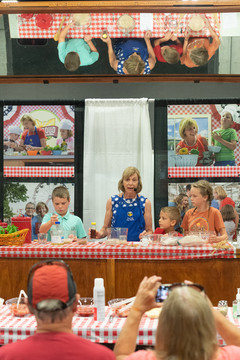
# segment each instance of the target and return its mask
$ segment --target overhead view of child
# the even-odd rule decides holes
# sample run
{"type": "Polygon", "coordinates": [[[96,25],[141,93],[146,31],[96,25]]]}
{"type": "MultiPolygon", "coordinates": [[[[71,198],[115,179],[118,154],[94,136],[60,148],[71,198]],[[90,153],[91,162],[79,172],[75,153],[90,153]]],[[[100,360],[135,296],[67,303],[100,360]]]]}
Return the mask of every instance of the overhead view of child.
{"type": "MultiPolygon", "coordinates": [[[[159,223],[159,227],[155,229],[154,234],[168,234],[172,232],[175,232],[175,228],[176,224],[179,224],[181,217],[180,212],[178,208],[173,206],[169,206],[171,207],[166,207],[162,208],[160,212],[159,223]]],[[[178,236],[182,236],[182,234],[178,233],[178,236]]]]}
{"type": "Polygon", "coordinates": [[[21,135],[22,131],[19,126],[9,126],[8,131],[9,131],[9,135],[8,139],[4,139],[4,150],[6,151],[10,148],[15,150],[18,151],[18,150],[20,151],[21,149],[18,144],[17,141],[18,140],[20,135],[21,135]]]}
{"type": "Polygon", "coordinates": [[[60,60],[68,71],[75,71],[81,66],[86,66],[91,65],[97,61],[99,57],[99,54],[94,44],[93,44],[91,35],[87,34],[84,37],[84,39],[67,39],[66,41],[66,36],[69,30],[74,24],[72,21],[66,27],[62,29],[59,36],[58,45],[58,55],[60,60]]]}
{"type": "Polygon", "coordinates": [[[43,128],[36,127],[36,121],[31,114],[25,114],[21,117],[20,122],[24,128],[24,130],[21,136],[20,145],[23,151],[24,150],[42,150],[45,146],[46,148],[46,137],[45,132],[43,128]]]}
{"type": "Polygon", "coordinates": [[[144,39],[121,39],[115,40],[113,46],[111,39],[107,33],[107,37],[101,36],[101,40],[107,44],[108,50],[108,54],[110,66],[119,74],[130,74],[132,75],[149,74],[151,70],[155,66],[156,60],[154,52],[150,41],[151,35],[151,31],[147,30],[144,35],[144,39]]]}
{"type": "Polygon", "coordinates": [[[222,207],[220,211],[221,212],[224,223],[228,237],[229,242],[230,241],[233,241],[233,237],[235,232],[235,214],[234,207],[231,205],[226,205],[222,207]]]}
{"type": "Polygon", "coordinates": [[[78,216],[74,215],[69,212],[70,196],[68,189],[64,186],[58,186],[53,190],[52,195],[52,202],[55,210],[54,214],[49,212],[44,216],[39,231],[41,233],[48,233],[48,241],[51,241],[51,237],[50,232],[52,226],[58,221],[59,221],[62,228],[67,231],[74,228],[76,231],[76,235],[78,239],[86,237],[86,233],[83,226],[82,221],[78,216]]]}
{"type": "Polygon", "coordinates": [[[232,124],[239,117],[234,107],[227,105],[224,109],[221,114],[221,127],[213,131],[212,136],[213,145],[220,146],[221,148],[220,152],[215,153],[215,161],[214,166],[236,166],[234,151],[236,148],[238,140],[238,137],[235,129],[231,128],[232,124]]]}
{"type": "Polygon", "coordinates": [[[201,136],[198,132],[198,126],[196,120],[195,120],[190,117],[185,117],[187,118],[182,119],[179,126],[179,133],[182,139],[177,145],[176,150],[176,154],[182,154],[186,153],[187,150],[188,153],[192,153],[196,152],[191,150],[196,150],[199,152],[198,155],[198,159],[197,166],[201,166],[200,160],[203,158],[203,152],[204,152],[208,150],[208,143],[206,137],[201,136]]]}
{"type": "Polygon", "coordinates": [[[62,146],[63,142],[65,142],[67,147],[67,149],[74,151],[74,139],[72,129],[73,124],[70,120],[66,119],[65,119],[61,121],[59,126],[61,137],[59,140],[58,138],[56,144],[60,146],[62,146]]]}
{"type": "Polygon", "coordinates": [[[201,66],[207,64],[208,62],[213,56],[220,45],[220,40],[217,34],[211,25],[209,20],[206,15],[200,15],[204,21],[205,27],[209,30],[212,43],[208,37],[195,37],[189,38],[189,29],[187,25],[184,36],[183,52],[181,58],[180,57],[181,64],[186,66],[189,68],[201,66]]]}
{"type": "Polygon", "coordinates": [[[200,180],[191,185],[191,200],[194,207],[186,212],[181,225],[184,231],[185,236],[189,231],[202,232],[210,232],[208,242],[218,242],[227,240],[227,234],[221,213],[218,209],[211,207],[211,202],[213,198],[213,191],[212,187],[208,181],[204,180],[200,180]]]}
{"type": "Polygon", "coordinates": [[[165,62],[171,64],[177,64],[183,51],[183,46],[181,42],[177,37],[175,37],[177,36],[169,31],[164,35],[164,37],[157,39],[154,42],[154,47],[153,49],[156,57],[159,62],[165,62]]]}

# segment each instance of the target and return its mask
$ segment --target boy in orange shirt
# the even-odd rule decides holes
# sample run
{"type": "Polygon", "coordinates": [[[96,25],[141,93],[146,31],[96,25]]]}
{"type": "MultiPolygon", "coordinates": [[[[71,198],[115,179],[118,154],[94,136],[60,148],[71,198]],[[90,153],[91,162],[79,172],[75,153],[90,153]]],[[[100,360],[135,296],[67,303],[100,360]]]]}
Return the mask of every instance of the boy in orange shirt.
{"type": "Polygon", "coordinates": [[[188,26],[186,29],[184,39],[183,49],[183,53],[180,59],[182,65],[184,65],[190,68],[205,65],[212,57],[214,55],[220,44],[220,40],[218,36],[212,27],[208,19],[205,15],[201,15],[204,20],[205,24],[209,31],[212,38],[211,44],[208,37],[202,38],[193,38],[195,37],[189,39],[188,26]]]}

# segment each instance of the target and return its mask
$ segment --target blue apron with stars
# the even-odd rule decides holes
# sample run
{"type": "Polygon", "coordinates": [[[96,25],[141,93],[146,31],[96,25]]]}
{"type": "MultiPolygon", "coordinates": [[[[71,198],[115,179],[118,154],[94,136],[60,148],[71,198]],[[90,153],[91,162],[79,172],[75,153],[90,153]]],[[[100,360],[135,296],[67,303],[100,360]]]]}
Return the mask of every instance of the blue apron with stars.
{"type": "Polygon", "coordinates": [[[37,147],[41,147],[41,144],[40,139],[37,132],[37,128],[35,126],[34,133],[33,135],[29,135],[29,130],[28,132],[25,139],[24,144],[25,145],[31,145],[37,147]]]}
{"type": "Polygon", "coordinates": [[[133,200],[134,199],[125,199],[122,197],[116,196],[112,196],[112,209],[113,215],[111,227],[121,227],[128,228],[128,236],[127,241],[139,241],[139,234],[145,230],[145,221],[144,216],[145,204],[146,198],[137,196],[137,198],[133,200]]]}

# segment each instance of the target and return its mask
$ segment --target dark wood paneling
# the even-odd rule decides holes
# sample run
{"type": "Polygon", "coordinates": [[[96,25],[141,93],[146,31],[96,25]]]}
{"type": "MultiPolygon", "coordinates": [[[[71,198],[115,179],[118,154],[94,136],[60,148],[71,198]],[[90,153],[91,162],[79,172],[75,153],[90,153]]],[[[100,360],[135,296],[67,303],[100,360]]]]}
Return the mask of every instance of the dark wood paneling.
{"type": "MultiPolygon", "coordinates": [[[[240,264],[239,259],[227,259],[172,261],[168,260],[164,261],[144,260],[122,260],[118,259],[100,260],[92,260],[88,259],[84,260],[77,259],[66,261],[72,269],[73,275],[77,285],[78,291],[81,296],[91,297],[93,294],[94,278],[100,277],[104,278],[106,294],[106,301],[116,297],[130,297],[135,295],[140,282],[144,276],[158,275],[162,276],[162,282],[166,283],[181,282],[185,280],[191,280],[201,284],[205,287],[207,295],[215,306],[219,300],[224,299],[228,301],[230,306],[235,297],[236,293],[240,283],[240,264]]],[[[0,296],[5,299],[11,298],[17,296],[21,289],[27,290],[26,286],[28,273],[32,265],[42,259],[0,259],[0,274],[1,278],[0,287],[0,296]]]]}

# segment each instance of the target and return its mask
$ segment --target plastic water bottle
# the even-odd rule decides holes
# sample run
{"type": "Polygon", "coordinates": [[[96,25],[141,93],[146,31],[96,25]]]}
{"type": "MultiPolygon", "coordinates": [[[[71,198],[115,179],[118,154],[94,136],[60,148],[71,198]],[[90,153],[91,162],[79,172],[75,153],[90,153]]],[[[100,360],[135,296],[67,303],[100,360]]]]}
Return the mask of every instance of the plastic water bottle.
{"type": "Polygon", "coordinates": [[[60,222],[55,222],[55,226],[54,224],[51,228],[51,243],[54,244],[60,245],[64,243],[64,233],[63,229],[60,224],[60,222]]]}
{"type": "Polygon", "coordinates": [[[94,320],[97,321],[104,321],[105,317],[105,296],[104,279],[102,278],[95,278],[94,281],[93,297],[94,299],[94,320]]]}

